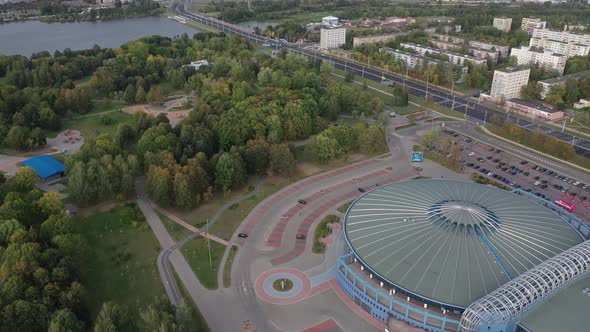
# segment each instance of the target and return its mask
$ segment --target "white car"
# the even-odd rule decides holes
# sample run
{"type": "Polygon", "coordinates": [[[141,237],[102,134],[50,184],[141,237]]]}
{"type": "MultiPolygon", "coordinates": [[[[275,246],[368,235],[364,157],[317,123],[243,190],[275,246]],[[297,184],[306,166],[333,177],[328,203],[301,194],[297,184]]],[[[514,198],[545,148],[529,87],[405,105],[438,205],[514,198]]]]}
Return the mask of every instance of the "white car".
{"type": "Polygon", "coordinates": [[[576,186],[580,184],[580,182],[578,181],[576,181],[572,184],[576,186]]]}
{"type": "Polygon", "coordinates": [[[539,181],[535,181],[534,184],[534,186],[536,186],[540,185],[541,182],[539,181]]]}
{"type": "Polygon", "coordinates": [[[471,152],[467,155],[469,156],[473,156],[476,154],[473,152],[471,152]]]}

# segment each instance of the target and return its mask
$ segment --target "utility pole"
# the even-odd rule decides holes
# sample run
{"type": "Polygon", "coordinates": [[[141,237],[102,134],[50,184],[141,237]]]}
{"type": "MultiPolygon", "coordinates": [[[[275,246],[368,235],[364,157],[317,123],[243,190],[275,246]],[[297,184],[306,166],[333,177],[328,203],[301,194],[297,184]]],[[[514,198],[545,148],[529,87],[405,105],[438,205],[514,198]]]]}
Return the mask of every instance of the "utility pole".
{"type": "Polygon", "coordinates": [[[451,109],[454,110],[455,102],[454,87],[454,80],[452,83],[452,88],[451,92],[452,96],[452,105],[451,109]]]}
{"type": "Polygon", "coordinates": [[[483,125],[485,126],[486,125],[487,115],[487,109],[485,112],[483,125]]]}
{"type": "Polygon", "coordinates": [[[425,98],[428,102],[428,97],[429,81],[429,76],[427,76],[427,79],[426,92],[425,98]]]}

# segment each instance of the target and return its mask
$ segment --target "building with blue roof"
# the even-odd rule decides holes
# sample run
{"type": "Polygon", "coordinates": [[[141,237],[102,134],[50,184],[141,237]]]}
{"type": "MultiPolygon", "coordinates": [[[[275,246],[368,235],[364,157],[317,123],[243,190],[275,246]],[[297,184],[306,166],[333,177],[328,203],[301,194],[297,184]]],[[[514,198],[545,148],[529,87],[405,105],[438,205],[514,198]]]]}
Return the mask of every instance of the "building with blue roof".
{"type": "Polygon", "coordinates": [[[36,172],[38,176],[44,180],[57,175],[63,176],[65,172],[65,165],[51,156],[47,155],[38,155],[30,158],[22,162],[22,165],[30,167],[36,172]]]}

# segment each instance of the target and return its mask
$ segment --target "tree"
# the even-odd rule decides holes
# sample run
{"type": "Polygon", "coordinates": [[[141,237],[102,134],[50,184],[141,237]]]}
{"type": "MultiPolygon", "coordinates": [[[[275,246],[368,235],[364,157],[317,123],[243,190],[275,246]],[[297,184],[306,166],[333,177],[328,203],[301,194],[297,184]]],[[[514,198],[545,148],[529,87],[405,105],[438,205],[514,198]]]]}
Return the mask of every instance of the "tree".
{"type": "Polygon", "coordinates": [[[149,169],[147,176],[147,188],[151,198],[157,203],[162,206],[167,207],[171,205],[173,201],[172,194],[172,178],[170,172],[167,168],[152,165],[149,169]]]}
{"type": "Polygon", "coordinates": [[[132,104],[135,103],[136,93],[135,86],[132,84],[128,84],[125,90],[124,95],[124,99],[128,104],[132,104]]]}
{"type": "Polygon", "coordinates": [[[248,141],[244,149],[242,154],[248,173],[253,174],[258,174],[266,172],[269,164],[270,153],[271,145],[263,139],[253,140],[248,141]]]}
{"type": "Polygon", "coordinates": [[[228,153],[223,153],[220,157],[217,163],[215,171],[215,179],[216,185],[225,191],[229,190],[232,186],[234,182],[234,168],[235,164],[232,155],[228,153]]]}
{"type": "Polygon", "coordinates": [[[358,145],[360,151],[367,153],[371,153],[382,152],[386,150],[386,144],[385,135],[384,131],[382,127],[378,125],[372,125],[367,127],[363,126],[365,127],[364,131],[361,126],[357,127],[358,145]]]}
{"type": "Polygon", "coordinates": [[[47,216],[63,213],[64,209],[64,205],[58,192],[45,192],[41,198],[38,202],[38,204],[42,212],[47,216]]]}
{"type": "Polygon", "coordinates": [[[324,135],[320,134],[313,137],[311,143],[306,147],[306,151],[319,161],[324,163],[334,159],[340,156],[343,152],[341,146],[335,138],[328,137],[324,135]]]}
{"type": "Polygon", "coordinates": [[[189,176],[181,172],[176,172],[174,179],[173,187],[174,195],[174,204],[177,208],[184,209],[189,209],[194,207],[195,201],[195,195],[193,191],[189,185],[189,176]]]}
{"type": "Polygon", "coordinates": [[[522,87],[521,90],[521,96],[523,99],[536,100],[540,99],[541,91],[542,91],[542,87],[535,82],[531,81],[527,85],[522,87]]]}
{"type": "Polygon", "coordinates": [[[125,318],[126,316],[122,309],[118,305],[111,302],[107,302],[102,305],[100,312],[97,317],[94,328],[94,332],[122,332],[126,330],[127,323],[125,318]]]}
{"type": "Polygon", "coordinates": [[[422,145],[428,150],[432,150],[434,146],[434,143],[437,141],[438,137],[438,131],[436,130],[429,130],[423,134],[422,141],[422,145]]]}
{"type": "Polygon", "coordinates": [[[19,167],[14,178],[14,184],[17,190],[23,192],[29,191],[34,188],[38,177],[35,171],[31,168],[27,166],[22,166],[24,167],[19,167]]]}
{"type": "Polygon", "coordinates": [[[5,138],[4,143],[9,147],[22,150],[29,147],[28,142],[29,135],[29,131],[26,127],[18,126],[12,126],[9,131],[5,138]]]}
{"type": "Polygon", "coordinates": [[[143,87],[141,86],[140,86],[136,89],[135,102],[140,103],[144,103],[146,100],[146,93],[143,87]]]}
{"type": "Polygon", "coordinates": [[[71,332],[84,331],[84,324],[76,316],[71,310],[67,309],[63,309],[56,312],[51,320],[49,325],[48,332],[71,332]]]}
{"type": "Polygon", "coordinates": [[[156,104],[160,103],[163,99],[163,94],[160,87],[156,85],[155,85],[150,88],[150,89],[146,97],[147,101],[152,104],[156,104]]]}
{"type": "Polygon", "coordinates": [[[270,147],[269,164],[269,174],[287,175],[291,175],[295,169],[296,161],[294,157],[287,144],[275,144],[270,147]]]}

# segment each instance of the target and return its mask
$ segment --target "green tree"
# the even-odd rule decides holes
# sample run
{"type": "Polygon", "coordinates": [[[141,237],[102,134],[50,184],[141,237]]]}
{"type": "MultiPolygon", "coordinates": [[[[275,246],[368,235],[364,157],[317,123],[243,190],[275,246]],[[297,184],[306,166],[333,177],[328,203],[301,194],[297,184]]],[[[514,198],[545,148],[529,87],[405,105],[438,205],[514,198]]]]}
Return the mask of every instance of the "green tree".
{"type": "Polygon", "coordinates": [[[14,183],[16,190],[23,192],[29,191],[34,188],[36,183],[38,179],[38,176],[35,171],[31,168],[27,166],[19,167],[14,178],[14,183]]]}
{"type": "Polygon", "coordinates": [[[152,165],[148,171],[146,185],[151,198],[158,204],[164,207],[167,207],[171,205],[173,201],[172,195],[173,191],[172,184],[172,178],[170,172],[167,168],[163,168],[158,166],[152,165]]]}
{"type": "Polygon", "coordinates": [[[307,152],[319,161],[325,163],[334,159],[338,157],[343,153],[342,149],[340,145],[336,139],[319,134],[313,137],[311,142],[306,148],[306,152],[307,152]]]}
{"type": "Polygon", "coordinates": [[[163,99],[163,94],[160,87],[156,85],[152,86],[147,94],[146,99],[149,103],[153,104],[157,104],[161,102],[163,99]]]}
{"type": "Polygon", "coordinates": [[[432,150],[434,146],[434,144],[438,139],[438,131],[436,130],[430,130],[426,132],[425,132],[422,137],[422,144],[426,150],[432,150]]]}
{"type": "Polygon", "coordinates": [[[181,172],[176,172],[174,179],[173,187],[174,195],[174,204],[177,208],[184,209],[189,209],[194,207],[195,201],[195,195],[190,186],[189,185],[189,176],[181,172]]]}
{"type": "Polygon", "coordinates": [[[140,103],[144,103],[146,100],[146,93],[143,87],[141,86],[139,86],[136,90],[135,98],[135,102],[140,103]]]}
{"type": "Polygon", "coordinates": [[[269,174],[287,175],[291,175],[295,170],[296,161],[294,157],[287,144],[276,144],[271,146],[270,150],[269,161],[269,174]]]}
{"type": "Polygon", "coordinates": [[[125,90],[124,95],[124,100],[129,104],[133,104],[135,103],[136,93],[135,86],[132,84],[128,84],[125,90]]]}
{"type": "Polygon", "coordinates": [[[94,328],[94,332],[122,332],[126,330],[126,325],[127,325],[125,312],[116,304],[111,302],[105,302],[102,306],[100,311],[96,319],[94,328]]]}
{"type": "Polygon", "coordinates": [[[64,209],[64,205],[60,196],[58,192],[45,192],[42,196],[38,203],[41,210],[46,216],[63,213],[64,209]]]}
{"type": "Polygon", "coordinates": [[[53,316],[49,324],[48,332],[73,332],[84,331],[84,325],[82,321],[80,321],[72,311],[68,309],[63,309],[56,312],[53,316]]]}
{"type": "Polygon", "coordinates": [[[229,190],[232,186],[234,182],[235,169],[234,169],[235,163],[231,154],[227,153],[223,153],[220,157],[217,163],[215,171],[215,179],[216,185],[225,191],[229,190]]]}

